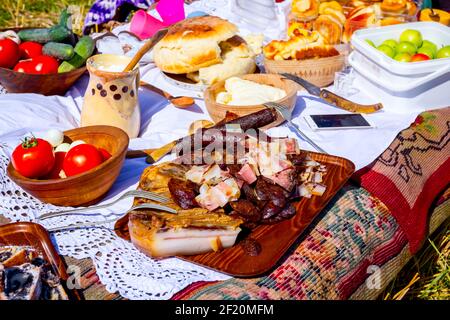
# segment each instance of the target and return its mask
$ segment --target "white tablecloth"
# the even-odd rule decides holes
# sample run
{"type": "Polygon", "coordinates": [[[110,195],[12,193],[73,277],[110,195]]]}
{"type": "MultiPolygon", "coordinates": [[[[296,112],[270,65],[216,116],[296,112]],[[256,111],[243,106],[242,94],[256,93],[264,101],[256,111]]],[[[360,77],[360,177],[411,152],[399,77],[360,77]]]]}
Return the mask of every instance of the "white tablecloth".
{"type": "MultiPolygon", "coordinates": [[[[72,232],[58,232],[53,234],[53,239],[60,253],[80,258],[88,257],[92,258],[100,279],[111,293],[117,291],[128,299],[166,299],[192,282],[202,280],[225,280],[228,276],[173,258],[161,260],[153,260],[140,253],[130,244],[120,239],[107,227],[85,230],[76,230],[72,232]]],[[[53,206],[46,205],[25,194],[6,177],[5,169],[10,153],[24,135],[32,133],[38,136],[50,128],[64,130],[79,126],[80,113],[88,77],[84,75],[64,97],[58,96],[47,97],[34,94],[12,94],[0,95],[0,213],[15,220],[35,221],[40,214],[59,209],[53,206]]],[[[384,151],[400,130],[409,126],[419,112],[397,113],[394,106],[386,106],[382,111],[366,116],[368,120],[376,128],[361,130],[348,130],[312,131],[304,120],[304,116],[310,114],[321,114],[344,113],[344,111],[323,103],[305,92],[299,92],[293,120],[308,136],[329,153],[347,158],[354,162],[357,169],[366,166],[384,151]]],[[[187,109],[177,109],[160,96],[145,89],[139,89],[139,98],[142,114],[141,132],[139,138],[130,140],[130,149],[157,147],[187,134],[188,127],[195,120],[209,118],[202,100],[196,99],[196,105],[187,109]]],[[[102,202],[106,202],[117,197],[127,190],[135,189],[142,171],[147,165],[143,159],[127,159],[117,180],[102,202]]],[[[121,202],[107,210],[98,211],[101,215],[79,217],[75,216],[42,221],[43,226],[50,227],[72,223],[101,220],[111,215],[119,215],[127,210],[131,205],[131,199],[121,202]]],[[[192,95],[193,93],[174,86],[163,79],[158,69],[150,65],[140,69],[142,79],[175,95],[192,95]]],[[[270,135],[298,137],[287,128],[283,126],[269,130],[270,135]]],[[[355,95],[350,98],[358,102],[371,103],[365,96],[355,95]]],[[[301,148],[309,150],[313,150],[307,143],[299,139],[301,148]]]]}
{"type": "MultiPolygon", "coordinates": [[[[111,229],[111,224],[105,228],[85,229],[53,233],[53,240],[61,254],[82,258],[89,257],[93,259],[99,277],[109,291],[116,292],[129,299],[166,299],[194,281],[225,280],[228,276],[173,258],[162,260],[153,260],[140,253],[129,243],[117,237],[111,229]]],[[[39,135],[51,128],[64,130],[79,126],[83,97],[88,77],[84,76],[64,97],[55,96],[49,97],[33,94],[12,94],[0,95],[0,200],[0,213],[16,221],[35,221],[40,214],[57,210],[54,206],[44,204],[37,200],[22,193],[20,189],[7,179],[5,169],[10,153],[24,135],[31,133],[39,135]]],[[[385,110],[366,117],[377,128],[362,130],[312,131],[303,118],[306,114],[339,113],[344,111],[322,103],[318,99],[303,92],[299,93],[293,121],[318,144],[330,153],[351,159],[358,169],[370,163],[389,145],[399,131],[409,126],[418,113],[396,114],[391,106],[386,106],[385,110]]],[[[187,109],[177,109],[160,96],[145,89],[139,89],[139,96],[142,118],[140,138],[130,140],[130,148],[134,149],[158,147],[172,140],[186,135],[189,125],[195,120],[209,118],[202,100],[196,99],[196,105],[187,109]]],[[[127,159],[117,180],[102,203],[114,199],[127,190],[135,189],[143,169],[148,165],[142,159],[127,159]]],[[[83,222],[111,219],[111,215],[120,216],[131,206],[131,198],[120,202],[107,210],[95,211],[92,216],[75,216],[46,220],[42,223],[46,228],[83,222]]],[[[143,72],[142,79],[175,95],[192,93],[175,87],[165,81],[157,69],[148,67],[143,72]]],[[[287,128],[283,126],[269,130],[271,135],[298,137],[287,128]]],[[[305,149],[313,150],[309,145],[300,139],[300,146],[305,149]]],[[[364,101],[363,97],[354,97],[364,101]]]]}

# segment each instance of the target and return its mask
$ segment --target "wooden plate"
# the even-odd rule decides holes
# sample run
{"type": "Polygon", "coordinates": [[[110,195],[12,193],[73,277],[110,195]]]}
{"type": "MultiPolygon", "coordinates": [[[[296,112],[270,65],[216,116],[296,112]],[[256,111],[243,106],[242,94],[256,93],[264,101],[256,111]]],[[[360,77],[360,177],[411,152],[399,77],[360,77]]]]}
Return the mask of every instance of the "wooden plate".
{"type": "Polygon", "coordinates": [[[172,74],[160,71],[164,79],[169,83],[179,88],[192,91],[199,94],[202,94],[204,90],[209,86],[201,84],[195,82],[188,78],[187,78],[185,74],[172,74]]]}
{"type": "MultiPolygon", "coordinates": [[[[251,105],[227,105],[216,102],[217,95],[221,92],[226,91],[225,86],[225,81],[222,80],[215,83],[207,88],[204,92],[204,100],[207,111],[214,122],[218,122],[225,118],[226,112],[231,112],[241,117],[267,108],[263,104],[251,105]]],[[[274,102],[288,107],[291,112],[295,107],[297,97],[298,85],[294,82],[283,77],[277,74],[249,74],[237,77],[254,82],[259,84],[268,85],[285,91],[286,96],[274,102]]],[[[279,125],[285,121],[277,112],[277,119],[271,123],[259,129],[265,130],[279,125]]]]}
{"type": "MultiPolygon", "coordinates": [[[[210,85],[198,83],[188,78],[187,78],[186,74],[173,74],[161,71],[163,78],[169,83],[179,88],[187,90],[192,91],[196,94],[201,98],[203,97],[203,93],[210,85]]],[[[254,74],[258,74],[262,72],[257,65],[254,74]]]]}
{"type": "Polygon", "coordinates": [[[69,276],[67,273],[66,266],[58,254],[50,239],[49,235],[45,228],[38,224],[29,222],[17,222],[0,226],[0,246],[28,246],[37,250],[51,265],[55,274],[59,276],[62,285],[70,300],[81,300],[81,294],[76,290],[69,290],[66,286],[66,281],[69,276]]]}
{"type": "MultiPolygon", "coordinates": [[[[262,247],[261,253],[257,256],[248,256],[238,242],[232,247],[223,251],[191,256],[180,256],[181,259],[237,277],[248,277],[261,275],[273,269],[280,259],[295,241],[310,224],[333,197],[344,185],[353,173],[355,169],[354,165],[350,160],[335,156],[310,152],[310,156],[315,160],[327,166],[327,172],[322,183],[328,187],[322,197],[314,196],[309,199],[303,198],[295,203],[297,213],[293,218],[271,225],[262,225],[252,230],[249,236],[257,241],[262,247]]],[[[118,236],[130,241],[128,230],[128,214],[116,222],[115,229],[118,236]]]]}

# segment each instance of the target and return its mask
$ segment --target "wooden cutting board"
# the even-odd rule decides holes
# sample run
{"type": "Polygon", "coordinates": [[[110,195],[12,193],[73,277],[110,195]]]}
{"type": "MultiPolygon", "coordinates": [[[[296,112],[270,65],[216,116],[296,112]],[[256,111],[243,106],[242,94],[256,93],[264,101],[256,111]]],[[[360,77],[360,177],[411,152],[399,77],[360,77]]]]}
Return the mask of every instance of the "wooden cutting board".
{"type": "MultiPolygon", "coordinates": [[[[339,190],[343,187],[355,170],[354,164],[347,159],[335,156],[310,152],[311,158],[327,166],[327,172],[322,183],[328,187],[322,196],[313,196],[309,199],[304,197],[295,203],[297,214],[290,219],[271,225],[261,225],[254,229],[248,234],[241,233],[235,245],[220,252],[212,252],[204,254],[191,256],[179,256],[179,258],[235,277],[254,277],[271,271],[287,251],[317,216],[339,190]],[[258,242],[261,246],[260,254],[256,256],[249,256],[239,243],[246,237],[250,237],[258,242]]],[[[130,240],[128,230],[128,215],[118,221],[115,226],[116,233],[123,239],[130,240]]]]}

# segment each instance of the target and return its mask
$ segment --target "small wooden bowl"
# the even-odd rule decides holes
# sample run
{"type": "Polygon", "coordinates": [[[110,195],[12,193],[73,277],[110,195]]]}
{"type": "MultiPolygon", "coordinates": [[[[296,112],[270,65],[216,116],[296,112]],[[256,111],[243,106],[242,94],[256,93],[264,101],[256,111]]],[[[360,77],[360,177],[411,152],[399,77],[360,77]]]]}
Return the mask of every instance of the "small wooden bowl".
{"type": "Polygon", "coordinates": [[[73,141],[78,140],[83,140],[86,142],[105,149],[113,156],[100,165],[86,172],[73,176],[62,179],[50,179],[46,180],[30,179],[23,176],[16,171],[10,162],[7,168],[8,177],[26,191],[43,202],[61,206],[73,206],[90,205],[98,202],[106,193],[110,188],[118,176],[123,164],[128,146],[129,140],[128,135],[122,130],[118,128],[110,126],[88,126],[65,131],[64,134],[73,141]]]}
{"type": "MultiPolygon", "coordinates": [[[[244,116],[248,114],[256,112],[266,108],[264,105],[251,105],[233,106],[222,104],[216,102],[216,97],[219,92],[225,91],[224,84],[225,86],[225,81],[220,81],[207,88],[204,93],[204,99],[206,107],[210,116],[215,123],[225,118],[226,111],[232,112],[240,116],[244,116]]],[[[275,74],[247,74],[249,75],[240,76],[240,78],[262,84],[268,85],[285,90],[287,95],[283,98],[275,102],[289,107],[290,111],[294,108],[296,103],[298,86],[293,82],[283,78],[279,75],[275,74]]],[[[278,115],[276,121],[262,128],[263,129],[267,129],[276,126],[285,121],[278,115]]]]}
{"type": "Polygon", "coordinates": [[[345,61],[345,54],[341,53],[340,55],[330,57],[297,61],[298,60],[272,60],[264,58],[264,65],[267,73],[287,73],[299,76],[304,79],[320,87],[324,87],[330,85],[334,80],[335,73],[340,71],[343,69],[345,61]]]}
{"type": "Polygon", "coordinates": [[[34,93],[46,95],[64,95],[67,91],[86,70],[85,66],[69,72],[52,74],[29,74],[13,71],[13,70],[0,67],[0,85],[4,87],[9,93],[34,93]]]}
{"type": "MultiPolygon", "coordinates": [[[[66,73],[48,74],[27,74],[13,71],[12,69],[0,68],[0,85],[6,89],[8,93],[35,93],[48,96],[51,95],[64,95],[86,70],[85,65],[75,70],[66,73]]],[[[10,29],[1,29],[0,31],[13,30],[16,32],[31,28],[14,28],[10,29]]]]}

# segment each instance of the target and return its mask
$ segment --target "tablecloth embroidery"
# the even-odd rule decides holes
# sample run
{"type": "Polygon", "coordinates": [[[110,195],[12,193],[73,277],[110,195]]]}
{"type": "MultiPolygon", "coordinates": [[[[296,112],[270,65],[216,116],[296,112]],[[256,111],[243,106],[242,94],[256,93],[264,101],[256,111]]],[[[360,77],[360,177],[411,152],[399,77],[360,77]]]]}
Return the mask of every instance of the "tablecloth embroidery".
{"type": "MultiPolygon", "coordinates": [[[[174,294],[193,282],[202,281],[225,280],[230,277],[175,258],[159,260],[152,259],[139,252],[132,244],[121,239],[115,235],[111,224],[99,228],[79,229],[52,233],[52,239],[60,254],[67,255],[80,259],[89,257],[93,260],[100,280],[110,292],[118,292],[124,297],[130,299],[168,299],[174,294]]],[[[37,222],[37,217],[41,214],[61,210],[61,208],[41,202],[25,192],[11,181],[6,173],[6,168],[9,161],[0,144],[0,213],[13,221],[32,221],[37,222]]],[[[49,219],[40,222],[44,227],[49,228],[105,219],[113,213],[102,210],[99,215],[87,216],[76,215],[49,219]]]]}

